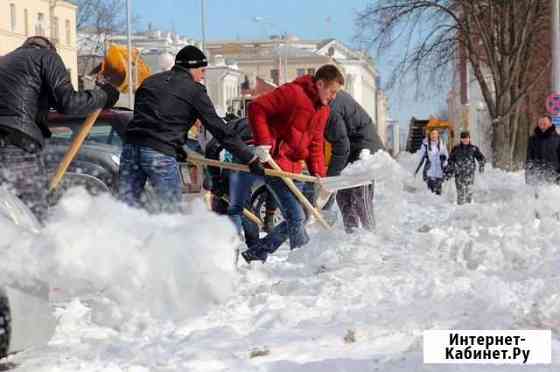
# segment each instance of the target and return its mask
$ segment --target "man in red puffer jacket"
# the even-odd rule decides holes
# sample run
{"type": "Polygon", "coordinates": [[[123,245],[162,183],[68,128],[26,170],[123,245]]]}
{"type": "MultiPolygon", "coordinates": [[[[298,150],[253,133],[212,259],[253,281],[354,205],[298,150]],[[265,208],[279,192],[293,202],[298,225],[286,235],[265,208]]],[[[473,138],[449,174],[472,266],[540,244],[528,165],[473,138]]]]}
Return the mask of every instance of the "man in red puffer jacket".
{"type": "MultiPolygon", "coordinates": [[[[325,176],[326,172],[323,149],[324,145],[324,133],[330,112],[329,105],[336,96],[337,91],[344,85],[344,78],[339,70],[333,65],[325,65],[318,69],[314,76],[306,75],[298,78],[292,82],[283,85],[268,94],[259,97],[249,105],[249,123],[253,133],[256,149],[256,154],[264,164],[273,159],[285,172],[302,173],[304,161],[310,173],[315,176],[325,176]]],[[[265,181],[268,188],[274,196],[280,207],[285,221],[274,228],[265,238],[261,239],[242,254],[247,263],[254,260],[265,261],[268,254],[273,253],[289,238],[291,250],[304,245],[310,240],[304,226],[305,214],[297,199],[279,177],[266,177],[265,181]]],[[[301,188],[303,184],[297,184],[301,188]]]]}

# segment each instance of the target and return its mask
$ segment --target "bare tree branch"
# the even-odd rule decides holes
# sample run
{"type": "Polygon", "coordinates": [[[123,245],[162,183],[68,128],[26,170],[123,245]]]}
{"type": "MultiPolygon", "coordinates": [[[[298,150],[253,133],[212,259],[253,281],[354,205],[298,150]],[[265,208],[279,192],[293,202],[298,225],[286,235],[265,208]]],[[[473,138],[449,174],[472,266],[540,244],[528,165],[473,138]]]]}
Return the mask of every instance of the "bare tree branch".
{"type": "Polygon", "coordinates": [[[391,82],[395,83],[412,73],[418,85],[440,81],[443,71],[457,68],[461,54],[466,57],[486,103],[491,120],[499,130],[495,130],[495,152],[499,155],[514,152],[509,147],[515,146],[519,124],[520,106],[549,69],[549,63],[543,63],[535,57],[540,46],[539,40],[547,37],[545,28],[541,26],[549,20],[549,0],[374,0],[356,16],[357,38],[369,47],[377,47],[378,55],[396,48],[401,48],[402,59],[394,68],[391,82]],[[507,146],[503,152],[498,146],[507,146]]]}

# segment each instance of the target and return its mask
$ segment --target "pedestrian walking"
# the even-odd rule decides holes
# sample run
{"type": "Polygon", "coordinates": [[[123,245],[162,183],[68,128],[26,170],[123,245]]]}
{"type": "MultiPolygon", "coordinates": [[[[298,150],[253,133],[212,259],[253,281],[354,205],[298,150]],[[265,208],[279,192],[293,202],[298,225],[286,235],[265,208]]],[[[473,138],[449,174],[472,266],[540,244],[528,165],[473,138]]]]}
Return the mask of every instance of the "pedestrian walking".
{"type": "Polygon", "coordinates": [[[440,140],[439,132],[434,129],[429,133],[429,137],[423,141],[420,151],[420,162],[417,171],[423,164],[423,178],[427,185],[428,189],[437,195],[441,195],[442,191],[442,186],[444,178],[444,169],[447,164],[448,156],[447,148],[444,142],[440,140]]]}
{"type": "Polygon", "coordinates": [[[457,193],[457,203],[460,205],[467,203],[472,203],[473,189],[476,167],[478,162],[479,173],[483,173],[486,159],[479,148],[471,143],[470,133],[467,131],[462,131],[460,135],[460,144],[456,145],[452,150],[449,159],[448,164],[445,170],[445,178],[448,179],[455,176],[455,181],[457,193]]]}

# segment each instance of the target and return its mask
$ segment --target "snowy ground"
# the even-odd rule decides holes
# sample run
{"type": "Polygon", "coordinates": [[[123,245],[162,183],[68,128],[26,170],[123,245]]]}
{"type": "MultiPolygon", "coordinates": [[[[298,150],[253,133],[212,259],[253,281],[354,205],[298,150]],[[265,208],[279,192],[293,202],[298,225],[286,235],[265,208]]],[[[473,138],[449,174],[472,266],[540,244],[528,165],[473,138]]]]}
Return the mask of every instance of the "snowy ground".
{"type": "Polygon", "coordinates": [[[491,170],[477,179],[475,204],[459,207],[454,204],[455,193],[452,183],[446,184],[442,199],[429,194],[421,181],[410,176],[417,159],[407,156],[398,163],[379,155],[364,164],[377,174],[376,201],[377,232],[348,237],[339,228],[327,233],[314,226],[312,244],[293,252],[284,248],[266,264],[241,265],[238,273],[232,268],[234,232],[227,219],[213,216],[195,202],[190,216],[151,216],[126,208],[103,196],[93,200],[78,190],[66,198],[47,227],[38,236],[5,224],[0,227],[4,242],[0,250],[4,281],[38,276],[51,282],[55,313],[59,323],[54,337],[47,347],[25,351],[7,358],[17,371],[104,371],[108,372],[221,371],[386,371],[557,371],[560,366],[558,334],[560,330],[560,223],[554,216],[556,206],[560,211],[560,189],[543,190],[537,204],[521,175],[491,170]],[[422,360],[422,331],[429,329],[553,329],[553,366],[423,365],[422,360]],[[535,209],[539,209],[542,219],[535,219],[535,209]]]}

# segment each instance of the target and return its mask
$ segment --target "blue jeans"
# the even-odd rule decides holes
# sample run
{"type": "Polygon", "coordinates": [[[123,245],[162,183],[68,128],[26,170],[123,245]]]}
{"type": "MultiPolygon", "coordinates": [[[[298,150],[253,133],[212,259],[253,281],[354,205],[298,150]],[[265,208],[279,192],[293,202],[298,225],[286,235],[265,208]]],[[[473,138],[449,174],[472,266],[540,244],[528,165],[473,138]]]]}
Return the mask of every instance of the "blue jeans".
{"type": "Polygon", "coordinates": [[[229,206],[227,212],[240,235],[244,230],[245,240],[248,247],[250,247],[259,239],[259,229],[257,225],[243,216],[243,209],[250,207],[250,201],[253,185],[260,177],[249,173],[241,172],[230,172],[229,177],[229,206]]]}
{"type": "MultiPolygon", "coordinates": [[[[289,238],[290,249],[294,249],[302,246],[308,243],[310,239],[305,228],[306,215],[300,203],[295,196],[286,185],[283,180],[277,177],[266,177],[265,180],[267,187],[276,200],[284,218],[284,221],[275,227],[265,238],[261,239],[254,246],[252,250],[259,255],[273,253],[289,238]]],[[[304,187],[302,183],[296,182],[296,184],[300,190],[304,187]]]]}
{"type": "Polygon", "coordinates": [[[158,199],[157,209],[166,212],[176,212],[180,210],[180,204],[182,196],[181,185],[181,179],[177,162],[175,157],[169,156],[155,150],[149,147],[130,144],[124,144],[120,160],[119,177],[119,198],[130,206],[137,207],[142,207],[141,197],[148,179],[158,199]]]}

